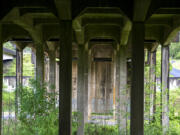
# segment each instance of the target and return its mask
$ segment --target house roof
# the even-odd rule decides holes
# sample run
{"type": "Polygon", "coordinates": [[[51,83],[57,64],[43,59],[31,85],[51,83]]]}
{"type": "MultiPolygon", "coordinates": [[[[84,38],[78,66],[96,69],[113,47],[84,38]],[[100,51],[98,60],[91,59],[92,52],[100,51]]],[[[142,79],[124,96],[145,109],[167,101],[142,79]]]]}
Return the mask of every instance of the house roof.
{"type": "Polygon", "coordinates": [[[172,75],[174,77],[180,77],[180,70],[175,68],[172,68],[171,72],[170,70],[170,75],[172,75]]]}
{"type": "Polygon", "coordinates": [[[16,52],[12,50],[5,48],[3,48],[3,54],[8,54],[9,55],[16,56],[16,52]]]}

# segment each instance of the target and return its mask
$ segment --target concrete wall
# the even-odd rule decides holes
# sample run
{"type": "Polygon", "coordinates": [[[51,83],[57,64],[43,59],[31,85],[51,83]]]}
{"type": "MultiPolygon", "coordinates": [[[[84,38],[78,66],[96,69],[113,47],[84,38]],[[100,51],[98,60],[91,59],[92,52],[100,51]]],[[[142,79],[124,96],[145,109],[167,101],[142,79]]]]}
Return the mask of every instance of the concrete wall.
{"type": "Polygon", "coordinates": [[[92,70],[95,72],[95,79],[94,96],[93,96],[91,101],[92,107],[92,112],[95,113],[107,113],[113,110],[113,87],[112,68],[112,62],[93,62],[94,68],[96,69],[92,70]]]}
{"type": "MultiPolygon", "coordinates": [[[[114,65],[112,60],[113,54],[113,50],[112,46],[104,45],[106,46],[101,45],[94,46],[92,50],[91,72],[91,81],[89,81],[91,86],[89,92],[89,97],[88,97],[90,100],[89,104],[91,104],[91,112],[94,113],[108,113],[113,110],[113,87],[114,77],[113,79],[114,71],[114,65]]],[[[74,60],[72,64],[72,110],[75,111],[77,110],[77,62],[79,61],[75,60],[74,60]]]]}

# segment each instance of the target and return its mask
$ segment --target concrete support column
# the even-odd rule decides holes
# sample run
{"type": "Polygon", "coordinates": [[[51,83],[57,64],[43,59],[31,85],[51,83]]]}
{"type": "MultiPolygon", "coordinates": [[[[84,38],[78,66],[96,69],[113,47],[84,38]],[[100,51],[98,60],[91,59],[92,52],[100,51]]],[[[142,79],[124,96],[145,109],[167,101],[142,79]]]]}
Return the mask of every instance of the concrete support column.
{"type": "Polygon", "coordinates": [[[116,115],[119,127],[119,133],[124,134],[126,134],[127,118],[126,119],[127,108],[126,110],[127,104],[127,90],[126,92],[127,86],[127,69],[126,52],[126,46],[119,46],[117,47],[116,58],[116,91],[117,89],[116,96],[117,94],[116,99],[116,115]]]}
{"type": "Polygon", "coordinates": [[[131,115],[130,130],[130,134],[133,135],[144,135],[144,23],[139,22],[135,22],[133,23],[132,32],[132,76],[131,95],[131,115]]]}
{"type": "Polygon", "coordinates": [[[88,44],[85,45],[84,56],[84,86],[85,84],[84,89],[85,91],[84,96],[84,100],[85,98],[84,103],[85,103],[84,106],[84,117],[85,115],[84,120],[84,122],[87,123],[88,121],[88,107],[89,109],[88,105],[89,106],[88,102],[89,96],[89,91],[88,87],[89,89],[89,83],[88,85],[89,81],[89,75],[88,77],[90,70],[89,65],[90,67],[89,58],[91,52],[88,50],[88,44]]]}
{"type": "Polygon", "coordinates": [[[60,88],[59,93],[59,135],[71,135],[71,125],[72,105],[72,22],[71,20],[69,21],[61,21],[60,23],[62,30],[60,34],[60,60],[59,77],[59,84],[60,88]]]}
{"type": "Polygon", "coordinates": [[[39,43],[35,43],[36,51],[36,79],[41,83],[45,82],[44,81],[44,51],[43,42],[37,42],[39,43]]]}
{"type": "MultiPolygon", "coordinates": [[[[95,90],[97,85],[96,84],[96,71],[95,73],[96,69],[96,65],[94,61],[92,60],[88,62],[91,62],[91,71],[90,75],[91,73],[90,78],[92,80],[88,80],[92,83],[90,83],[91,87],[89,90],[89,105],[90,103],[89,108],[91,108],[91,114],[93,111],[94,113],[96,109],[95,108],[96,105],[94,101],[95,101],[95,90]]],[[[93,58],[92,56],[91,59],[93,58]]],[[[90,116],[89,118],[91,118],[90,116]]]]}
{"type": "Polygon", "coordinates": [[[91,118],[92,108],[92,103],[91,105],[92,101],[92,97],[91,93],[92,95],[91,89],[92,91],[92,84],[91,73],[92,59],[92,54],[91,56],[92,52],[93,51],[89,50],[88,55],[88,109],[86,111],[88,116],[86,121],[85,119],[85,122],[89,122],[87,121],[91,118]]]}
{"type": "Polygon", "coordinates": [[[113,81],[114,79],[113,84],[113,116],[116,121],[116,118],[119,118],[117,117],[118,111],[117,110],[118,104],[117,106],[118,101],[117,103],[119,97],[117,96],[119,95],[116,89],[119,89],[116,87],[120,86],[117,84],[117,80],[118,78],[116,77],[119,77],[119,74],[116,74],[117,66],[118,61],[116,60],[117,58],[117,49],[114,49],[113,56],[113,81]]]}
{"type": "Polygon", "coordinates": [[[19,86],[23,84],[23,49],[16,49],[16,72],[17,86],[19,86]]]}
{"type": "Polygon", "coordinates": [[[56,55],[55,51],[49,51],[49,64],[48,62],[49,66],[48,65],[49,69],[49,75],[48,73],[49,77],[49,90],[52,94],[53,92],[54,97],[53,95],[54,99],[54,105],[56,104],[55,101],[56,102],[55,98],[56,100],[56,93],[55,95],[56,91],[56,55]]]}
{"type": "Polygon", "coordinates": [[[152,117],[154,117],[155,109],[155,104],[156,98],[155,100],[156,94],[155,96],[156,92],[156,50],[155,52],[151,52],[150,55],[150,68],[149,75],[150,79],[149,77],[150,85],[150,116],[149,114],[150,118],[149,118],[151,122],[154,118],[152,117]]]}
{"type": "Polygon", "coordinates": [[[120,99],[119,104],[120,114],[119,121],[120,119],[119,124],[119,131],[123,133],[121,134],[128,134],[126,133],[127,119],[126,114],[127,108],[126,110],[127,104],[127,65],[126,54],[127,54],[126,50],[126,46],[121,46],[119,52],[119,64],[120,66],[119,71],[120,79],[119,86],[120,84],[119,91],[119,97],[120,99]]]}
{"type": "Polygon", "coordinates": [[[0,23],[0,135],[1,135],[2,127],[2,101],[3,87],[3,49],[2,34],[2,27],[0,23]]]}
{"type": "Polygon", "coordinates": [[[162,123],[163,135],[166,135],[168,133],[169,127],[169,46],[162,46],[161,55],[161,86],[162,84],[161,89],[161,97],[162,113],[162,123]]]}
{"type": "Polygon", "coordinates": [[[59,62],[60,61],[56,62],[56,92],[59,91],[59,73],[60,75],[59,70],[59,62]]]}
{"type": "Polygon", "coordinates": [[[23,85],[23,48],[22,50],[19,46],[19,50],[17,47],[16,52],[16,88],[19,88],[17,89],[16,89],[15,104],[16,108],[15,106],[15,113],[16,115],[14,116],[17,116],[20,102],[20,99],[21,89],[20,89],[23,85]]]}
{"type": "Polygon", "coordinates": [[[36,77],[36,52],[35,48],[32,48],[31,54],[32,52],[31,56],[32,64],[34,64],[34,72],[35,70],[34,75],[34,80],[36,77]]]}
{"type": "Polygon", "coordinates": [[[55,86],[56,82],[56,55],[55,51],[49,51],[49,72],[50,70],[49,75],[49,80],[50,86],[52,86],[55,91],[56,84],[55,86]]]}
{"type": "Polygon", "coordinates": [[[88,115],[88,83],[88,47],[85,45],[79,45],[78,54],[78,75],[77,79],[78,83],[77,95],[77,110],[79,114],[78,121],[78,130],[77,135],[84,135],[84,124],[88,115]]]}
{"type": "Polygon", "coordinates": [[[49,70],[50,66],[49,67],[50,63],[49,65],[50,61],[49,63],[49,58],[46,54],[44,57],[44,74],[45,72],[44,77],[44,81],[47,82],[49,81],[50,68],[49,70]]]}

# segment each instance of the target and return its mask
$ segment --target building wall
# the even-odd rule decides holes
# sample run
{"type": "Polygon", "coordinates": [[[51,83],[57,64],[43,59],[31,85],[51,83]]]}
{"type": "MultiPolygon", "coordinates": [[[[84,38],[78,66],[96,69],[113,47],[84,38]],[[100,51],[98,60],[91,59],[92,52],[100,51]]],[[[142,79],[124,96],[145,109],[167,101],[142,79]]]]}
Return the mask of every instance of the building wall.
{"type": "MultiPolygon", "coordinates": [[[[3,90],[8,91],[15,91],[16,87],[16,76],[4,76],[3,81],[3,83],[5,87],[3,90]]],[[[28,86],[29,83],[28,82],[31,77],[29,76],[24,76],[23,79],[23,86],[28,86]]]]}

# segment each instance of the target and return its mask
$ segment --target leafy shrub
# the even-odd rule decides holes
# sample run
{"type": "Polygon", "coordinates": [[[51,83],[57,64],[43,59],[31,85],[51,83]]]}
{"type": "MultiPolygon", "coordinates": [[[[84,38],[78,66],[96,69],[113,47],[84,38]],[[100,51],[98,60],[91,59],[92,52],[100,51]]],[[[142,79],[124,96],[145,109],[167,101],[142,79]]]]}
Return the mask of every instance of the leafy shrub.
{"type": "Polygon", "coordinates": [[[57,135],[58,133],[58,108],[55,107],[55,105],[54,101],[55,101],[54,93],[47,92],[46,86],[44,85],[40,85],[40,83],[38,81],[32,80],[30,82],[30,87],[23,87],[21,90],[21,98],[19,118],[18,127],[17,132],[18,130],[18,135],[26,135],[24,134],[33,135],[57,135]]]}
{"type": "Polygon", "coordinates": [[[118,135],[118,127],[116,126],[100,125],[94,124],[86,124],[85,129],[85,135],[118,135]]]}

